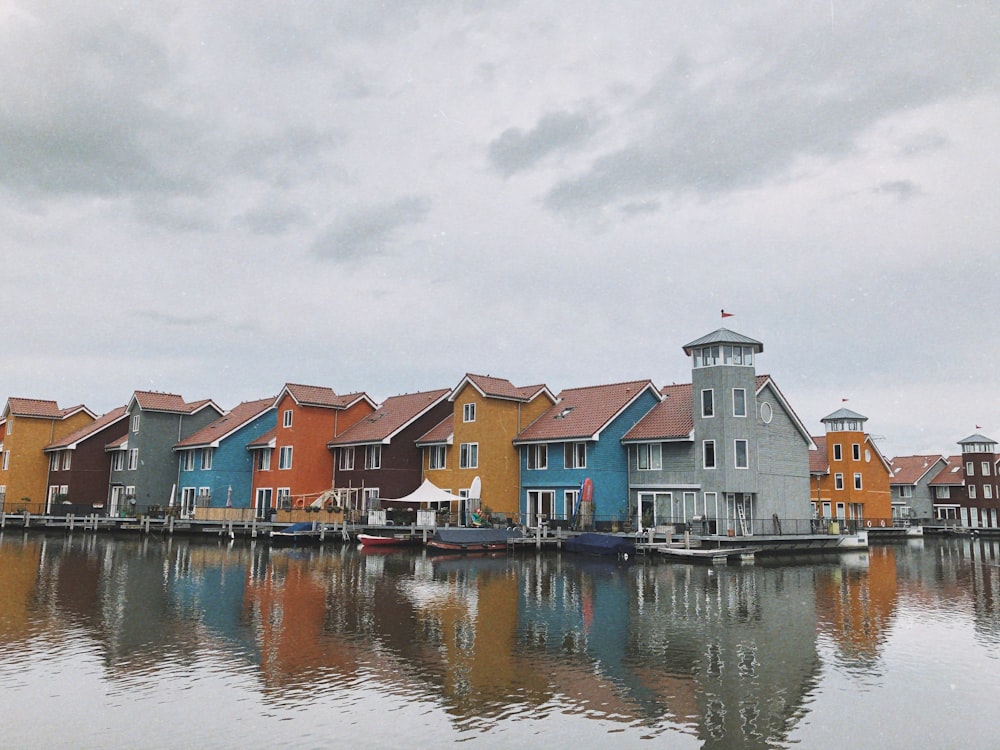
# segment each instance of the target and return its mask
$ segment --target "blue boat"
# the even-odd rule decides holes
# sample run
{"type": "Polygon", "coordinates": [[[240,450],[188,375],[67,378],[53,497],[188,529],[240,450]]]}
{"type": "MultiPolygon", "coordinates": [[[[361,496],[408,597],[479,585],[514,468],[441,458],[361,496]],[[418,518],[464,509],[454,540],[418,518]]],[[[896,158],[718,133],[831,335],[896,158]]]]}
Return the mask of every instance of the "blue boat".
{"type": "Polygon", "coordinates": [[[616,535],[590,532],[567,538],[565,545],[566,550],[574,553],[601,556],[614,556],[627,561],[634,554],[635,548],[634,541],[629,538],[616,535]]]}
{"type": "Polygon", "coordinates": [[[271,530],[270,537],[273,544],[289,544],[293,545],[310,544],[318,544],[320,541],[320,531],[316,528],[316,524],[312,522],[299,522],[290,525],[281,529],[271,530]]]}

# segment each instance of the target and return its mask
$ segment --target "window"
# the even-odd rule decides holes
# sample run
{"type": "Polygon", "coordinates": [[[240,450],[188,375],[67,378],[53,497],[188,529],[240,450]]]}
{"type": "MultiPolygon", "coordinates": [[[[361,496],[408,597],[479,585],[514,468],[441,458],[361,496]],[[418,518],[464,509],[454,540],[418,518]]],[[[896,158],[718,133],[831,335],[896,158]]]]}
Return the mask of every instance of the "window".
{"type": "Polygon", "coordinates": [[[705,440],[703,443],[703,465],[705,469],[712,469],[716,468],[716,463],[715,440],[705,440]]]}
{"type": "Polygon", "coordinates": [[[573,514],[576,508],[579,495],[579,490],[564,490],[564,497],[563,512],[560,517],[564,519],[572,517],[573,514]]]}
{"type": "Polygon", "coordinates": [[[740,469],[748,469],[748,441],[745,439],[737,439],[734,441],[735,461],[735,468],[740,469]]]}
{"type": "Polygon", "coordinates": [[[714,393],[712,389],[705,389],[701,391],[702,417],[714,417],[714,393]]]}
{"type": "Polygon", "coordinates": [[[293,420],[293,412],[290,408],[289,410],[283,410],[283,428],[291,428],[293,420]]]}
{"type": "Polygon", "coordinates": [[[71,467],[72,455],[72,451],[67,450],[62,452],[62,458],[61,467],[63,471],[69,470],[71,467]]]}
{"type": "Polygon", "coordinates": [[[842,444],[833,444],[833,456],[835,461],[842,461],[842,444]]]}
{"type": "Polygon", "coordinates": [[[125,487],[125,496],[128,498],[135,498],[136,494],[136,490],[134,485],[130,485],[125,487]]]}
{"type": "Polygon", "coordinates": [[[966,476],[974,476],[974,462],[970,461],[966,463],[966,476]]]}
{"type": "Polygon", "coordinates": [[[128,453],[128,470],[136,470],[138,466],[138,449],[131,449],[128,453]]]}
{"type": "Polygon", "coordinates": [[[280,508],[291,508],[290,492],[290,488],[286,487],[279,487],[276,492],[277,506],[280,508]]]}
{"type": "Polygon", "coordinates": [[[935,494],[936,498],[941,499],[950,499],[950,487],[945,486],[935,488],[935,494]]]}
{"type": "Polygon", "coordinates": [[[660,443],[638,444],[637,470],[658,470],[662,469],[662,447],[660,443]]]}
{"type": "Polygon", "coordinates": [[[279,451],[279,470],[286,470],[291,469],[292,466],[293,446],[282,446],[279,451]]]}
{"type": "Polygon", "coordinates": [[[746,394],[746,390],[742,388],[735,388],[733,391],[733,417],[747,417],[746,394]]]}
{"type": "Polygon", "coordinates": [[[463,422],[467,423],[476,421],[476,403],[467,403],[463,405],[463,422]]]}
{"type": "Polygon", "coordinates": [[[207,447],[202,450],[201,461],[201,470],[211,470],[213,463],[214,449],[210,447],[207,447]]]}
{"type": "Polygon", "coordinates": [[[773,409],[769,402],[763,402],[760,406],[760,412],[761,420],[766,424],[770,424],[773,418],[773,409]]]}
{"type": "Polygon", "coordinates": [[[267,509],[270,509],[272,500],[272,490],[269,488],[258,488],[256,491],[256,516],[259,520],[265,518],[267,509]]]}
{"type": "Polygon", "coordinates": [[[981,462],[981,476],[989,476],[991,472],[990,471],[990,466],[989,462],[981,462]]]}
{"type": "Polygon", "coordinates": [[[527,469],[532,470],[547,469],[547,444],[539,444],[537,445],[531,445],[527,446],[527,469]]]}
{"type": "Polygon", "coordinates": [[[445,469],[446,453],[446,445],[434,445],[428,447],[428,470],[445,469]]]}
{"type": "Polygon", "coordinates": [[[478,468],[478,443],[462,443],[460,446],[460,468],[478,468]]]}
{"type": "Polygon", "coordinates": [[[141,415],[137,414],[132,416],[131,425],[131,432],[136,433],[139,431],[140,420],[140,416],[141,415]]]}
{"type": "Polygon", "coordinates": [[[564,459],[564,466],[568,469],[577,469],[586,468],[586,442],[571,442],[565,444],[564,459]]]}
{"type": "Polygon", "coordinates": [[[854,489],[857,490],[862,490],[862,473],[854,473],[853,477],[854,489]]]}
{"type": "Polygon", "coordinates": [[[370,445],[366,447],[366,469],[379,469],[381,465],[381,445],[370,445]]]}
{"type": "Polygon", "coordinates": [[[993,495],[992,489],[992,485],[987,484],[983,486],[983,493],[984,499],[992,499],[993,495]]]}
{"type": "Polygon", "coordinates": [[[258,471],[269,471],[271,467],[271,459],[272,449],[269,448],[258,451],[258,456],[257,467],[258,471]]]}
{"type": "Polygon", "coordinates": [[[904,485],[899,487],[899,496],[902,498],[912,498],[912,493],[913,487],[909,485],[904,485]]]}
{"type": "Polygon", "coordinates": [[[852,444],[852,457],[854,461],[859,461],[861,458],[861,453],[860,444],[852,444]]]}
{"type": "Polygon", "coordinates": [[[969,485],[967,489],[968,489],[968,498],[971,500],[976,499],[977,495],[976,490],[976,485],[969,485]]]}
{"type": "Polygon", "coordinates": [[[834,475],[835,483],[835,489],[840,490],[844,490],[844,475],[841,473],[837,473],[834,475]]]}
{"type": "Polygon", "coordinates": [[[355,454],[355,450],[353,446],[348,447],[344,447],[340,449],[339,462],[338,469],[344,471],[350,471],[354,469],[355,454]]]}
{"type": "Polygon", "coordinates": [[[363,491],[363,498],[365,502],[364,504],[366,508],[371,506],[371,501],[380,497],[379,488],[375,487],[366,487],[363,491]]]}
{"type": "Polygon", "coordinates": [[[115,451],[112,455],[112,463],[111,467],[113,471],[121,471],[125,469],[125,451],[115,451]]]}
{"type": "Polygon", "coordinates": [[[58,471],[60,462],[59,455],[58,453],[51,453],[50,458],[49,471],[58,471]]]}
{"type": "Polygon", "coordinates": [[[181,460],[182,464],[182,471],[192,471],[195,467],[195,458],[193,450],[183,451],[181,460]]]}

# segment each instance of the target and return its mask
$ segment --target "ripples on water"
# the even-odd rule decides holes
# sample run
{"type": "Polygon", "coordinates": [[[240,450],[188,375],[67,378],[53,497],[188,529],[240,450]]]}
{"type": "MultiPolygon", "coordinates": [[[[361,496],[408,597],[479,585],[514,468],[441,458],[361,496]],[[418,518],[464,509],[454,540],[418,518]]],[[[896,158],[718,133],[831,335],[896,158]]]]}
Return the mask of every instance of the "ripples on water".
{"type": "Polygon", "coordinates": [[[369,555],[352,548],[271,551],[267,546],[18,534],[0,534],[0,693],[3,697],[2,747],[215,747],[295,747],[471,744],[477,747],[549,746],[765,748],[851,746],[994,747],[979,729],[997,718],[1000,572],[997,542],[928,538],[922,545],[875,547],[867,554],[715,569],[648,561],[627,566],[556,554],[446,560],[411,552],[369,555]]]}

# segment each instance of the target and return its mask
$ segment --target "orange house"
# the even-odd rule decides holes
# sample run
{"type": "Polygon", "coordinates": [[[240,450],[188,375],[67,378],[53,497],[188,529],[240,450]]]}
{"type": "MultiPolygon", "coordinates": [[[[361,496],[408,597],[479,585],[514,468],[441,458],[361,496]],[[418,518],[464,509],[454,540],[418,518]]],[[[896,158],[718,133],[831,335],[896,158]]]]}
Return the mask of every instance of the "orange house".
{"type": "Polygon", "coordinates": [[[437,486],[464,497],[468,497],[474,478],[480,477],[482,506],[492,512],[512,517],[518,513],[520,472],[519,455],[512,441],[524,429],[555,403],[556,398],[545,385],[517,387],[504,378],[467,374],[451,392],[449,399],[454,405],[453,414],[420,438],[416,443],[424,449],[423,476],[437,486]]]}
{"type": "Polygon", "coordinates": [[[9,398],[0,419],[3,429],[3,436],[0,445],[0,505],[7,511],[21,509],[36,513],[45,512],[50,457],[43,452],[46,446],[93,422],[97,416],[83,405],[60,409],[55,401],[20,398],[9,398]]]}
{"type": "Polygon", "coordinates": [[[810,455],[811,494],[814,516],[825,521],[838,520],[856,526],[892,526],[892,512],[890,482],[892,473],[888,463],[864,429],[867,418],[845,407],[821,419],[826,428],[826,436],[813,438],[818,450],[810,455]]]}
{"type": "Polygon", "coordinates": [[[247,447],[255,453],[253,483],[254,507],[261,518],[269,508],[303,507],[334,486],[334,460],[327,444],[361,419],[374,411],[376,405],[365,393],[338,395],[328,387],[286,384],[275,400],[277,426],[247,447]]]}

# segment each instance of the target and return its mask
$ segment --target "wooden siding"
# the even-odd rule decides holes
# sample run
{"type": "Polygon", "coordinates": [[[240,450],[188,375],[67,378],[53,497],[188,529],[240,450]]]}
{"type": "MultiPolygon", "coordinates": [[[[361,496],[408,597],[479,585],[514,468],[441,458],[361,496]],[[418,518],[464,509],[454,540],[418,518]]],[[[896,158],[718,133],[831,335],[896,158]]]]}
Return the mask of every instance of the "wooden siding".
{"type": "Polygon", "coordinates": [[[13,416],[14,427],[3,439],[4,452],[9,451],[8,471],[3,471],[0,463],[0,485],[6,485],[5,508],[9,510],[13,503],[19,503],[26,498],[32,512],[42,512],[47,495],[49,463],[49,457],[43,451],[46,446],[93,422],[94,418],[85,411],[80,411],[64,419],[13,416]]]}

